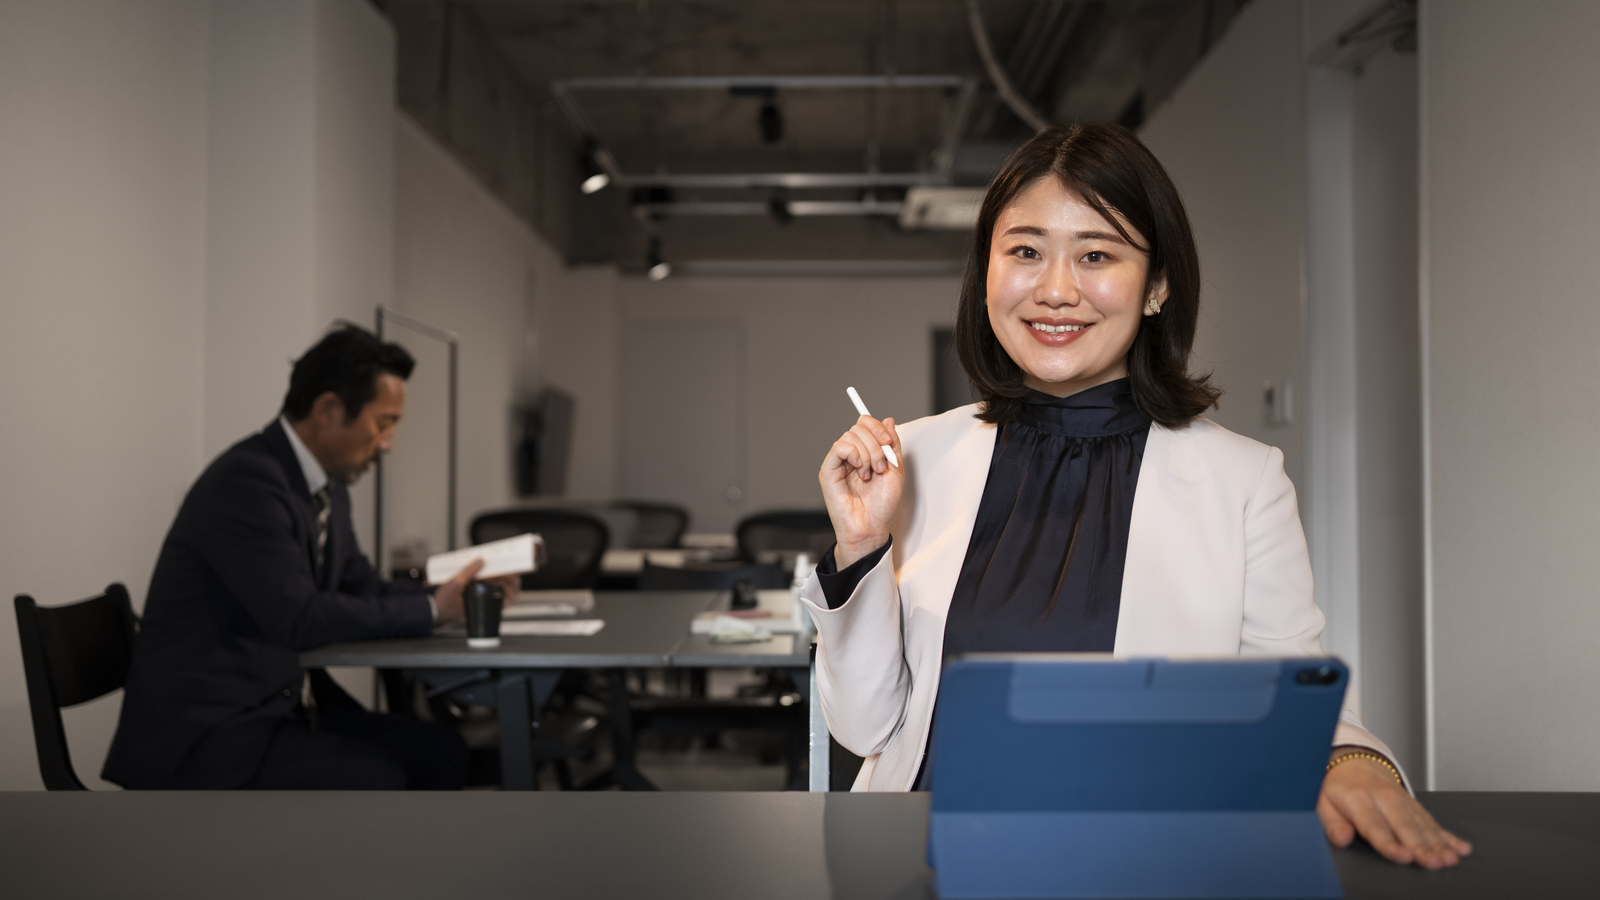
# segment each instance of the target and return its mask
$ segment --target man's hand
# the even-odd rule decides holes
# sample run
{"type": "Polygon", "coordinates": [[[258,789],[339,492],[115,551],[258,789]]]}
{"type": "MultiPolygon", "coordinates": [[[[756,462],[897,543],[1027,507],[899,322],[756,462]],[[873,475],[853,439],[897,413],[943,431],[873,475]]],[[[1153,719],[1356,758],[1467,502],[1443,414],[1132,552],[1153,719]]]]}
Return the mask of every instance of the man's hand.
{"type": "Polygon", "coordinates": [[[1370,759],[1352,759],[1333,767],[1325,777],[1317,809],[1330,842],[1339,847],[1348,846],[1358,833],[1378,852],[1391,861],[1436,869],[1453,866],[1473,851],[1470,844],[1441,828],[1429,813],[1399,785],[1389,769],[1370,759]]]}
{"type": "Polygon", "coordinates": [[[472,562],[451,579],[438,587],[433,594],[438,620],[436,624],[448,624],[464,621],[465,617],[463,594],[465,587],[484,566],[484,562],[480,559],[472,562]]]}
{"type": "Polygon", "coordinates": [[[498,586],[504,591],[504,607],[508,607],[516,601],[518,593],[521,589],[521,575],[515,574],[510,574],[482,580],[488,583],[498,586]]]}

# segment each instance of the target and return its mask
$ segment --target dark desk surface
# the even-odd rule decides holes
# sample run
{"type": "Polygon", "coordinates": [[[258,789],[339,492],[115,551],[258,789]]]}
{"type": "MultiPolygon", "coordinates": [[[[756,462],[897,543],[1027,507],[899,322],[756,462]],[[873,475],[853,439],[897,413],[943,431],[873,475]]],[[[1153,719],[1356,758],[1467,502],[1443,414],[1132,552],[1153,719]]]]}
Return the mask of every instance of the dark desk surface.
{"type": "Polygon", "coordinates": [[[727,592],[597,592],[594,610],[579,617],[605,620],[603,629],[591,637],[503,637],[499,648],[484,650],[469,649],[463,636],[369,641],[335,644],[300,654],[305,666],[364,666],[388,668],[539,668],[709,666],[714,667],[778,666],[805,667],[809,662],[809,642],[784,634],[760,644],[716,645],[689,632],[692,619],[701,611],[727,605],[727,592]]]}
{"type": "MultiPolygon", "coordinates": [[[[839,900],[923,900],[932,896],[924,863],[926,794],[513,793],[406,794],[302,793],[0,793],[0,887],[7,896],[34,898],[355,898],[605,898],[835,898],[839,900]]],[[[1367,849],[1334,851],[1348,898],[1592,898],[1600,894],[1600,794],[1436,794],[1423,797],[1441,821],[1476,842],[1476,853],[1454,871],[1428,872],[1389,865],[1367,849]]]]}

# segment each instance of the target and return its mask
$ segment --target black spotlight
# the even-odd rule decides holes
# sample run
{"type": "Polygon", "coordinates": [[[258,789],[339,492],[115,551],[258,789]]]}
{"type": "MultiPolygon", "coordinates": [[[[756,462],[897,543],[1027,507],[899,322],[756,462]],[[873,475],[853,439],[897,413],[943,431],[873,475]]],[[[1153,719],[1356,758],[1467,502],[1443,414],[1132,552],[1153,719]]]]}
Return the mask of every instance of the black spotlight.
{"type": "Polygon", "coordinates": [[[763,141],[767,143],[778,143],[783,140],[785,127],[781,111],[773,100],[769,99],[762,104],[758,116],[758,124],[763,141]]]}

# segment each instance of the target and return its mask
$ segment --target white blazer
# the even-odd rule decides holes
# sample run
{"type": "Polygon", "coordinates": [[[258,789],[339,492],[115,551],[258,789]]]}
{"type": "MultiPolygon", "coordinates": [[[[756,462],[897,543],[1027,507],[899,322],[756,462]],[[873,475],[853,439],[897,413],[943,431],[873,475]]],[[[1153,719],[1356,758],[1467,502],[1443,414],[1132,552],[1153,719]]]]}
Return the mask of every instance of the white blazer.
{"type": "MultiPolygon", "coordinates": [[[[1114,648],[1118,656],[1319,656],[1324,617],[1313,601],[1311,569],[1293,485],[1284,472],[1280,450],[1230,432],[1203,417],[1175,430],[1153,424],[1147,439],[1133,505],[1114,648]]],[[[893,548],[862,580],[843,606],[829,610],[815,574],[801,591],[818,629],[817,677],[821,704],[831,731],[842,746],[866,758],[853,789],[902,792],[912,788],[926,745],[940,676],[946,616],[974,526],[998,429],[974,418],[975,405],[898,426],[906,484],[892,527],[893,548]]],[[[1333,744],[1363,745],[1393,759],[1392,753],[1345,708],[1333,744]]]]}

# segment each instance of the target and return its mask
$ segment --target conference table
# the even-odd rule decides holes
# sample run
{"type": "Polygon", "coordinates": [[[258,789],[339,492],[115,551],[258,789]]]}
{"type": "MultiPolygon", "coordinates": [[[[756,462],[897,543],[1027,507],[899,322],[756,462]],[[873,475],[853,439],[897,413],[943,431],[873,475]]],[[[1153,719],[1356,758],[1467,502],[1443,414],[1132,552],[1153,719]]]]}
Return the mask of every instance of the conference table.
{"type": "MultiPolygon", "coordinates": [[[[808,783],[812,790],[828,790],[828,731],[816,699],[810,635],[776,634],[762,643],[718,644],[705,635],[691,634],[691,623],[699,613],[728,609],[730,591],[602,591],[594,593],[594,607],[576,618],[603,620],[605,626],[593,636],[502,636],[499,648],[470,649],[463,635],[438,634],[424,638],[379,640],[333,644],[300,654],[305,667],[337,666],[411,670],[429,686],[429,694],[448,694],[468,702],[496,708],[499,720],[502,785],[507,790],[534,790],[534,736],[540,712],[565,669],[601,669],[610,671],[612,727],[629,728],[622,670],[661,668],[761,668],[786,670],[809,701],[808,783]]],[[[630,740],[621,740],[611,775],[626,788],[649,789],[651,785],[633,764],[630,740]]]]}
{"type": "MultiPolygon", "coordinates": [[[[18,898],[282,898],[345,900],[354,897],[496,900],[503,898],[630,898],[722,900],[921,900],[934,897],[925,858],[928,795],[821,793],[599,793],[21,792],[0,794],[0,891],[18,898]]],[[[1365,847],[1332,851],[1348,898],[1593,898],[1600,890],[1600,794],[1434,793],[1421,798],[1444,824],[1475,842],[1475,853],[1454,870],[1431,872],[1391,865],[1365,847]]]]}

